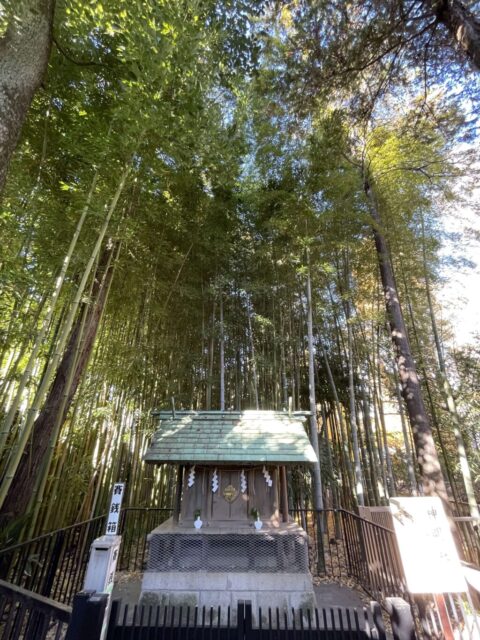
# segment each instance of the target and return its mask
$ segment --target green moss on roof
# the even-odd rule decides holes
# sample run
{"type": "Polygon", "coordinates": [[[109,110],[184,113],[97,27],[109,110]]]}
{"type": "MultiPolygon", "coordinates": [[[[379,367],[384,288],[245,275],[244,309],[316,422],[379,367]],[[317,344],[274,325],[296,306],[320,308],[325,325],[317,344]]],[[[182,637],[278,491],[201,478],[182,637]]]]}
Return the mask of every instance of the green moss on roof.
{"type": "Polygon", "coordinates": [[[157,463],[209,463],[214,464],[239,463],[311,464],[317,460],[305,429],[305,414],[294,414],[290,416],[286,413],[267,411],[222,412],[218,411],[192,412],[176,412],[174,418],[171,412],[156,412],[160,419],[160,425],[144,458],[146,462],[157,463]]]}

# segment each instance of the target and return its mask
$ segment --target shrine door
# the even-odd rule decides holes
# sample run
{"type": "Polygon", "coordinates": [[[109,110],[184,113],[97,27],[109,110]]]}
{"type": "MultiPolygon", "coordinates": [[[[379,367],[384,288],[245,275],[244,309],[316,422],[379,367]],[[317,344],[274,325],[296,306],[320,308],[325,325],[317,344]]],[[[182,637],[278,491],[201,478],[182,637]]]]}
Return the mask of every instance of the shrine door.
{"type": "Polygon", "coordinates": [[[248,519],[248,493],[242,494],[240,487],[240,469],[219,469],[219,487],[216,493],[212,494],[212,520],[244,520],[248,519]]]}

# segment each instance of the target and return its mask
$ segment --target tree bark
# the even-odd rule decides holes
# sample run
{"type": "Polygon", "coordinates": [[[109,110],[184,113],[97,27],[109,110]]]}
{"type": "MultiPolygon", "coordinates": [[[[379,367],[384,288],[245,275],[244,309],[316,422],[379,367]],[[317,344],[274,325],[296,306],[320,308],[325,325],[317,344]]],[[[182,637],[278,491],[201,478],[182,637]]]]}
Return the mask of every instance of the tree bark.
{"type": "Polygon", "coordinates": [[[401,391],[401,386],[398,381],[398,376],[396,362],[393,360],[393,367],[395,383],[395,388],[397,399],[402,428],[402,431],[404,442],[406,463],[411,493],[415,497],[418,493],[414,467],[408,432],[404,414],[404,410],[402,402],[401,391]]]}
{"type": "Polygon", "coordinates": [[[9,23],[5,34],[0,40],[0,191],[3,189],[10,160],[18,142],[23,124],[34,95],[41,83],[46,71],[50,54],[55,0],[19,0],[11,11],[9,23]]]}
{"type": "Polygon", "coordinates": [[[480,21],[463,3],[458,0],[424,0],[424,5],[434,10],[438,20],[446,27],[455,42],[476,69],[480,71],[480,21]]]}
{"type": "Polygon", "coordinates": [[[381,220],[369,180],[364,178],[364,187],[373,223],[372,228],[378,259],[388,318],[395,351],[402,393],[406,406],[413,434],[417,461],[420,469],[425,495],[439,495],[449,512],[449,505],[448,496],[429,421],[422,398],[420,383],[411,351],[406,327],[397,291],[386,240],[381,232],[381,220]]]}
{"type": "Polygon", "coordinates": [[[78,315],[70,336],[67,347],[58,368],[53,382],[41,412],[35,422],[31,440],[22,457],[9,491],[0,513],[4,522],[12,521],[26,512],[48,449],[59,411],[63,413],[61,420],[63,421],[72,401],[81,378],[84,373],[95,342],[101,316],[106,303],[109,286],[113,273],[113,264],[109,264],[112,253],[116,250],[114,244],[103,250],[97,270],[92,295],[94,301],[89,310],[85,324],[84,335],[82,335],[82,310],[78,315]],[[72,376],[68,375],[72,367],[76,367],[72,376]],[[70,377],[70,387],[67,392],[66,387],[70,377]]]}

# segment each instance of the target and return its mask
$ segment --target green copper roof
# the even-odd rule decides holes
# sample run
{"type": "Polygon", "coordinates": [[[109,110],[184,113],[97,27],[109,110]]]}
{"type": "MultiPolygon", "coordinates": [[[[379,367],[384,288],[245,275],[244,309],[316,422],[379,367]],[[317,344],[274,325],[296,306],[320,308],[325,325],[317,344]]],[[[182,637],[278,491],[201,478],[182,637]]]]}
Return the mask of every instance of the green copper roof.
{"type": "Polygon", "coordinates": [[[235,412],[207,411],[203,412],[177,411],[174,418],[172,412],[163,411],[153,414],[160,416],[160,425],[144,458],[146,462],[159,463],[203,463],[220,464],[229,463],[252,464],[259,463],[292,464],[311,464],[317,460],[304,426],[305,414],[294,414],[290,416],[286,413],[267,411],[251,411],[235,412]]]}

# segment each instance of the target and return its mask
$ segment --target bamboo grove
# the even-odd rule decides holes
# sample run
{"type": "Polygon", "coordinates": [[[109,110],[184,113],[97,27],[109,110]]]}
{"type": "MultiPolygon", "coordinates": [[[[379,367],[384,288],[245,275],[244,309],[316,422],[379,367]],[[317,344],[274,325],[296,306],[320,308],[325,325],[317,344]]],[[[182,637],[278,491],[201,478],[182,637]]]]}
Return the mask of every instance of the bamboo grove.
{"type": "MultiPolygon", "coordinates": [[[[419,61],[406,25],[404,39],[358,70],[338,71],[339,52],[330,42],[318,65],[312,37],[324,9],[345,41],[344,68],[359,45],[352,18],[350,39],[342,14],[330,16],[322,3],[166,2],[62,0],[55,5],[51,51],[46,74],[31,103],[8,172],[0,207],[0,369],[0,513],[3,525],[1,545],[102,514],[113,481],[125,480],[131,506],[170,506],[175,478],[163,467],[146,466],[141,459],[154,429],[151,410],[171,407],[200,410],[239,409],[314,410],[310,436],[318,436],[321,475],[314,481],[294,470],[289,477],[292,499],[298,504],[315,504],[313,485],[322,487],[319,499],[327,506],[379,505],[395,494],[413,495],[444,479],[448,498],[478,516],[475,493],[478,471],[478,348],[452,351],[438,298],[444,211],[460,206],[475,166],[471,111],[449,87],[454,81],[471,96],[476,71],[448,51],[448,28],[431,61],[419,61]],[[430,433],[439,462],[418,459],[430,433]],[[414,393],[423,404],[426,423],[417,422],[420,409],[408,406],[414,393]],[[399,430],[388,429],[391,413],[396,415],[399,430]],[[425,71],[428,65],[433,78],[428,92],[425,71]]],[[[15,11],[8,4],[1,14],[5,38],[15,11]]],[[[384,24],[379,2],[378,29],[384,24]]]]}

